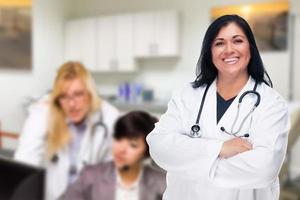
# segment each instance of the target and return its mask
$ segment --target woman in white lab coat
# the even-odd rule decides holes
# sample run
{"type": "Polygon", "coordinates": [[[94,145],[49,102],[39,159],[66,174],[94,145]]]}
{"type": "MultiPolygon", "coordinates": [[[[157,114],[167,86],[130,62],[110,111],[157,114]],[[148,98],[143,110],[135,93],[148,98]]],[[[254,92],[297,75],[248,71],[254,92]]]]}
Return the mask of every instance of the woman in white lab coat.
{"type": "Polygon", "coordinates": [[[30,107],[29,116],[26,121],[20,139],[15,155],[15,159],[31,164],[44,167],[46,168],[46,200],[52,200],[63,199],[63,194],[70,183],[74,182],[83,166],[109,160],[112,158],[111,153],[112,129],[114,123],[118,117],[118,111],[112,106],[98,97],[96,87],[89,72],[85,69],[83,65],[77,62],[67,62],[60,67],[54,85],[53,90],[50,95],[45,97],[30,107]]]}
{"type": "Polygon", "coordinates": [[[154,130],[147,137],[151,156],[158,165],[167,171],[167,187],[163,200],[214,200],[218,199],[227,200],[277,200],[279,196],[279,185],[278,176],[286,151],[289,126],[289,116],[286,102],[272,87],[271,81],[265,70],[261,59],[251,30],[247,22],[237,15],[225,15],[215,20],[209,27],[205,35],[199,60],[197,66],[197,78],[193,83],[175,92],[168,105],[168,109],[156,125],[154,130]]]}

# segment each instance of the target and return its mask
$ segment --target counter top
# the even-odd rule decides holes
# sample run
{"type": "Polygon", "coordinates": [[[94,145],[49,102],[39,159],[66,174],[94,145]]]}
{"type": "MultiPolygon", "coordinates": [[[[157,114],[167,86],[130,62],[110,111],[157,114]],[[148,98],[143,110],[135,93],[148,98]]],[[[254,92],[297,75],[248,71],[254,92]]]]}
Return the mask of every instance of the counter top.
{"type": "Polygon", "coordinates": [[[126,112],[136,110],[141,110],[146,111],[152,113],[156,113],[163,114],[167,109],[167,102],[154,101],[137,103],[129,103],[118,101],[109,101],[120,110],[126,112]]]}

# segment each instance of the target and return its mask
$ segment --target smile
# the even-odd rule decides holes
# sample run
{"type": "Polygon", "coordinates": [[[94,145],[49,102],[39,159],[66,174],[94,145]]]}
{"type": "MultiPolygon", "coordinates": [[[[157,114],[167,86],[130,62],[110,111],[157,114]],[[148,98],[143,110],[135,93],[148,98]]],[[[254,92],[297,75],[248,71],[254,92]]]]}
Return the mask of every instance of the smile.
{"type": "Polygon", "coordinates": [[[238,58],[236,57],[232,58],[228,58],[224,59],[224,61],[225,63],[230,65],[234,64],[238,62],[238,58]]]}

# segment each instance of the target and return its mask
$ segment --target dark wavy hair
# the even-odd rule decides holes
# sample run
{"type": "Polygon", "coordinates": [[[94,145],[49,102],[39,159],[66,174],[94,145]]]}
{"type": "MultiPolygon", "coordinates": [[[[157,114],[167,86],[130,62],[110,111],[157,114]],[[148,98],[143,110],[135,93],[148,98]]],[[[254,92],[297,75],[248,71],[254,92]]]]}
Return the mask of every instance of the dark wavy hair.
{"type": "Polygon", "coordinates": [[[146,136],[154,129],[154,125],[158,120],[157,118],[152,116],[146,112],[142,111],[132,111],[120,117],[116,122],[114,129],[114,133],[113,137],[117,140],[123,139],[124,138],[129,139],[133,139],[142,137],[144,140],[146,146],[145,157],[150,157],[148,144],[146,142],[146,136]]]}
{"type": "Polygon", "coordinates": [[[210,24],[205,34],[202,45],[201,53],[197,63],[196,72],[196,79],[191,83],[193,88],[197,88],[204,85],[208,85],[212,83],[216,77],[218,72],[215,66],[212,61],[212,54],[211,50],[213,42],[220,30],[222,28],[226,26],[230,23],[234,23],[241,28],[249,41],[251,57],[247,68],[249,74],[255,81],[259,83],[263,82],[273,88],[273,84],[266,70],[265,69],[261,58],[251,29],[248,23],[241,17],[237,15],[225,15],[218,18],[210,24]]]}

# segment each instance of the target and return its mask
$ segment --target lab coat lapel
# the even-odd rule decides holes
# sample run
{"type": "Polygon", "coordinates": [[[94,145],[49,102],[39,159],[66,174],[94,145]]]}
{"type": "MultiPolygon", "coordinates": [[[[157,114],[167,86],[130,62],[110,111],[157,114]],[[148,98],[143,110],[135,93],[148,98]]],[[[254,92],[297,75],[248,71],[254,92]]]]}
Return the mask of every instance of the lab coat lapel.
{"type": "Polygon", "coordinates": [[[98,116],[98,113],[94,113],[88,120],[88,124],[81,143],[80,148],[78,162],[79,160],[78,166],[80,170],[84,164],[94,164],[98,161],[97,154],[98,150],[100,150],[100,148],[102,140],[101,138],[103,134],[102,135],[103,130],[99,128],[93,130],[93,126],[96,122],[95,121],[98,116]]]}
{"type": "Polygon", "coordinates": [[[88,124],[83,136],[80,146],[79,157],[78,162],[79,160],[78,166],[79,164],[79,169],[81,169],[83,164],[93,164],[94,158],[94,149],[96,141],[97,141],[94,136],[95,134],[93,130],[94,118],[94,116],[91,116],[87,121],[88,124]]]}
{"type": "Polygon", "coordinates": [[[85,165],[90,163],[91,157],[91,149],[92,143],[91,145],[92,140],[90,132],[91,132],[91,127],[89,123],[84,133],[80,146],[80,148],[78,156],[78,169],[80,169],[85,165]]]}
{"type": "Polygon", "coordinates": [[[200,123],[200,127],[203,127],[202,130],[203,137],[214,138],[215,138],[216,116],[216,79],[210,86],[206,97],[201,115],[200,123]]]}

